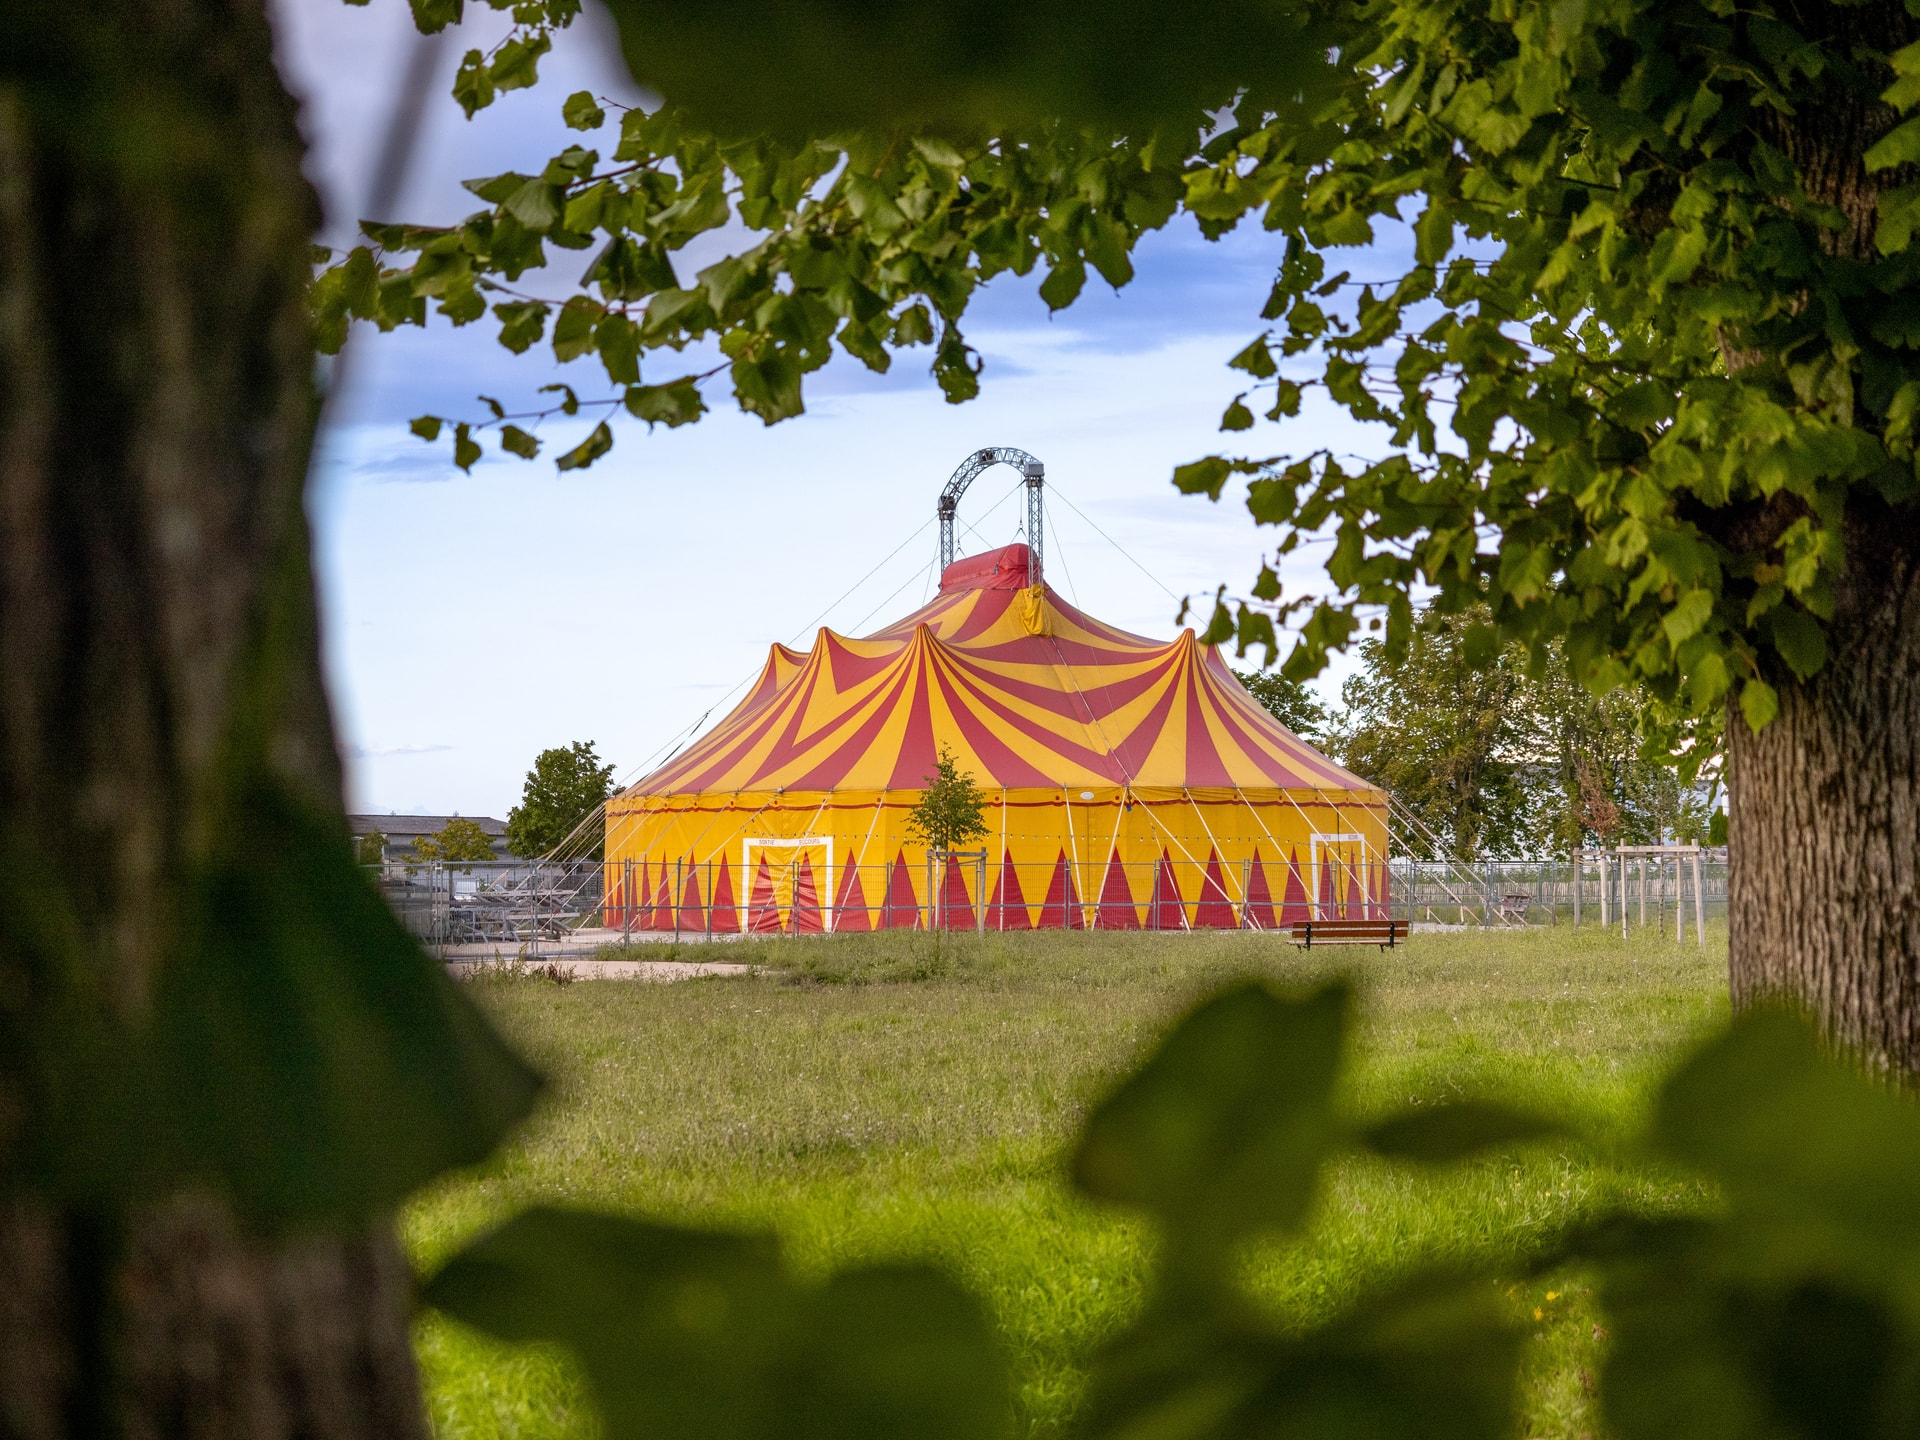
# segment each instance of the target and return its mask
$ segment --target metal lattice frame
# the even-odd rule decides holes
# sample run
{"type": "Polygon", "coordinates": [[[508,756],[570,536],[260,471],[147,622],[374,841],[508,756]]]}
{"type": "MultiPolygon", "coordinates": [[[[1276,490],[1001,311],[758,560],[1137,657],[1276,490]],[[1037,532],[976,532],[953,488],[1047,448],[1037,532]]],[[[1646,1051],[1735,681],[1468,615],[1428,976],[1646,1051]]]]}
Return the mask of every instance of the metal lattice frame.
{"type": "Polygon", "coordinates": [[[937,509],[940,526],[940,563],[943,570],[955,560],[955,516],[959,499],[978,475],[997,464],[1006,464],[1018,470],[1024,478],[1027,489],[1026,535],[1031,557],[1029,584],[1041,584],[1043,553],[1042,487],[1044,480],[1044,465],[1025,451],[1007,447],[981,449],[968,456],[948,481],[939,498],[937,509]]]}

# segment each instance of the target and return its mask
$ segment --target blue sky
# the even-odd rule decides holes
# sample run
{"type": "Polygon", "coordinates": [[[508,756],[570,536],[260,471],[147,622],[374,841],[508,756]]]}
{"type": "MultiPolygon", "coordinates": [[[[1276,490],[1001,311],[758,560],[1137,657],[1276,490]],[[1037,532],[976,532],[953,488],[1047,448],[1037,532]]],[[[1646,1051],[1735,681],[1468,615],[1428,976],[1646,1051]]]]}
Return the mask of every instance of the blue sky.
{"type": "MultiPolygon", "coordinates": [[[[515,358],[483,326],[355,334],[350,390],[318,455],[311,496],[328,668],[355,809],[505,815],[538,749],[591,738],[625,777],[655,763],[759,669],[770,641],[807,644],[818,624],[857,634],[920,604],[932,585],[934,498],[964,456],[985,444],[1021,447],[1046,462],[1049,486],[1048,581],[1096,615],[1150,635],[1172,635],[1179,596],[1247,582],[1273,533],[1256,530],[1236,496],[1214,505],[1172,491],[1172,466],[1241,441],[1262,453],[1377,450],[1381,442],[1310,400],[1300,419],[1241,438],[1217,434],[1218,415],[1237,388],[1224,362],[1256,333],[1279,242],[1250,227],[1211,244],[1183,221],[1141,243],[1135,281],[1118,295],[1093,281],[1077,306],[1050,319],[1031,279],[1002,277],[977,298],[964,327],[987,361],[980,400],[950,407],[911,351],[883,378],[844,358],[809,379],[809,413],[771,429],[737,412],[723,389],[709,391],[714,414],[680,431],[621,426],[615,451],[588,471],[558,475],[550,462],[488,458],[466,476],[404,428],[420,412],[477,417],[481,392],[529,409],[539,385],[564,378],[589,391],[598,363],[557,366],[543,346],[515,358]]],[[[300,97],[331,242],[350,239],[372,154],[413,39],[403,1],[278,0],[281,66],[300,97]]],[[[590,14],[544,63],[540,87],[508,96],[470,123],[443,93],[432,100],[400,219],[442,223],[479,208],[460,179],[537,166],[567,143],[558,104],[573,89],[628,95],[605,27],[590,14]]],[[[961,507],[963,550],[1008,543],[1020,519],[1012,472],[999,467],[977,479],[961,507]]],[[[482,11],[440,53],[442,93],[457,52],[498,37],[499,17],[482,11]]],[[[582,258],[569,252],[539,293],[563,293],[582,258]]],[[[1312,551],[1290,562],[1289,586],[1317,586],[1312,551]]],[[[550,456],[578,433],[561,424],[542,432],[550,456]]],[[[666,355],[648,378],[681,374],[685,358],[666,355]]],[[[1358,254],[1356,275],[1388,271],[1358,254]]]]}

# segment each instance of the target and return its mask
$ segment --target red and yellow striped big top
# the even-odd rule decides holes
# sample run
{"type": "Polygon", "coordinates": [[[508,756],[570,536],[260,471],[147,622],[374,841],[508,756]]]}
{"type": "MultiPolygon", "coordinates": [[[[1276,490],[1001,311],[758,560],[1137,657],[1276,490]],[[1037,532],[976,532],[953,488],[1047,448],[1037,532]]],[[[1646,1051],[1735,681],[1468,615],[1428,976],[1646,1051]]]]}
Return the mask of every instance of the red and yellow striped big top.
{"type": "Polygon", "coordinates": [[[707,735],[607,804],[606,924],[623,929],[846,931],[939,924],[996,929],[1278,927],[1297,919],[1372,916],[1386,901],[1386,796],[1305,744],[1254,701],[1218,654],[1187,631],[1165,643],[1104,625],[1027,579],[1027,547],[1018,544],[949,565],[935,601],[871,636],[854,639],[822,629],[808,652],[775,645],[749,695],[707,735]],[[906,824],[943,746],[987,794],[985,853],[930,860],[906,824]]]}

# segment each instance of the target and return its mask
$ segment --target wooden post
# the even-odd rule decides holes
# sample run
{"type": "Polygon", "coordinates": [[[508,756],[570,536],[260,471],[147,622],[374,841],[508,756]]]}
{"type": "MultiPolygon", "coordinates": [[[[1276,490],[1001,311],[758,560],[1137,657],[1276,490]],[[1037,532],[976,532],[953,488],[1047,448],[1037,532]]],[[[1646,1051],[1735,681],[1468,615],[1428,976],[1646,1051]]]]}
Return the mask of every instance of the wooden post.
{"type": "Polygon", "coordinates": [[[1621,938],[1625,941],[1628,937],[1628,860],[1623,851],[1619,856],[1618,873],[1618,902],[1621,938]]]}
{"type": "Polygon", "coordinates": [[[1639,858],[1638,872],[1639,886],[1639,923],[1643,929],[1647,926],[1648,870],[1649,857],[1642,854],[1639,858]]]}
{"type": "Polygon", "coordinates": [[[974,906],[976,918],[976,934],[983,935],[985,930],[986,908],[988,903],[986,888],[987,850],[983,847],[978,853],[976,860],[976,886],[974,898],[974,906]]]}
{"type": "Polygon", "coordinates": [[[1577,929],[1581,919],[1583,876],[1584,865],[1581,853],[1577,848],[1572,854],[1572,926],[1577,929]]]}
{"type": "Polygon", "coordinates": [[[1703,948],[1705,943],[1705,900],[1701,851],[1696,847],[1693,856],[1693,873],[1695,896],[1695,907],[1698,944],[1703,948]]]}
{"type": "Polygon", "coordinates": [[[708,940],[712,938],[714,905],[713,888],[713,861],[705,862],[706,882],[703,892],[705,899],[704,913],[705,917],[705,934],[708,940]]]}
{"type": "Polygon", "coordinates": [[[1609,869],[1607,853],[1603,850],[1597,853],[1597,860],[1599,871],[1599,922],[1603,930],[1610,925],[1610,908],[1609,869]]]}
{"type": "Polygon", "coordinates": [[[1676,856],[1674,861],[1675,869],[1675,896],[1676,926],[1675,939],[1677,945],[1684,939],[1685,904],[1684,863],[1683,857],[1676,856]]]}

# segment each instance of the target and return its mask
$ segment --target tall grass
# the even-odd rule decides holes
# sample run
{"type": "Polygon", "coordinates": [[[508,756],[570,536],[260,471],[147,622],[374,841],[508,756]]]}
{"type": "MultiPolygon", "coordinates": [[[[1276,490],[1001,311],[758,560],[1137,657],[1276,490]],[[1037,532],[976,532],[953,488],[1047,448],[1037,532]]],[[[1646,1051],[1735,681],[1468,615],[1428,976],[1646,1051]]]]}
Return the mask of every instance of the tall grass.
{"type": "MultiPolygon", "coordinates": [[[[695,979],[669,985],[503,978],[475,983],[485,1006],[553,1081],[547,1105],[521,1138],[485,1169],[447,1181],[412,1204],[403,1229],[417,1264],[429,1268],[475,1231],[534,1201],[589,1205],[691,1222],[775,1230],[803,1274],[892,1256],[934,1259],[982,1297],[999,1320],[1016,1373],[1018,1424],[1029,1435],[1058,1434],[1073,1414],[1085,1356],[1137,1306],[1148,1238],[1129,1218],[1082,1203],[1063,1182],[1059,1160],[1081,1114],[1189,1002],[1230,979],[1254,973],[1293,986],[1348,972],[1361,984],[1362,1016],[1348,1102],[1362,1113],[1437,1095],[1493,1092],[1579,1123],[1598,1144],[1523,1152],[1434,1178],[1355,1159],[1334,1167],[1309,1235],[1248,1256],[1248,1282],[1286,1321],[1306,1323],[1419,1262],[1483,1257],[1607,1202],[1654,1208],[1691,1203],[1693,1188],[1612,1153],[1637,1122],[1655,1076],[1682,1044],[1725,1012],[1724,941],[1703,950],[1662,938],[1561,930],[1418,936],[1402,949],[1299,952],[1269,934],[884,935],[761,941],[729,947],[726,958],[766,967],[752,977],[695,979]]],[[[440,1436],[577,1436],[590,1428],[575,1375],[554,1353],[500,1347],[430,1317],[416,1337],[440,1436]]],[[[1516,1311],[1534,1333],[1522,1434],[1572,1436],[1595,1430],[1590,1379],[1604,1342],[1578,1274],[1513,1288],[1516,1311]]]]}

